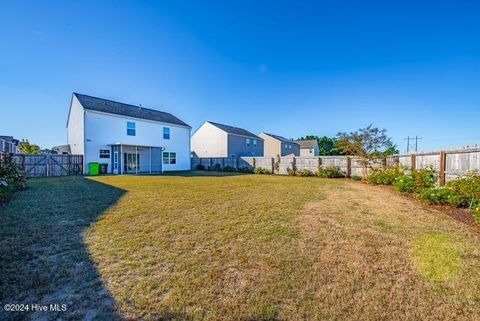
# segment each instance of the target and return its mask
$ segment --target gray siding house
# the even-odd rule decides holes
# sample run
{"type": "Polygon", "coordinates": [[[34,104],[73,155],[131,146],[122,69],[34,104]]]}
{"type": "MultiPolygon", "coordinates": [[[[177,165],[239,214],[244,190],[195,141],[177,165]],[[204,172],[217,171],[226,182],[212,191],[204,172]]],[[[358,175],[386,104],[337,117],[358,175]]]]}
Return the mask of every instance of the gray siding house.
{"type": "Polygon", "coordinates": [[[263,156],[264,146],[263,139],[252,133],[244,129],[232,126],[217,123],[209,121],[205,121],[194,133],[191,138],[191,142],[192,154],[198,157],[231,157],[254,156],[259,157],[263,156]]]}
{"type": "Polygon", "coordinates": [[[293,141],[281,136],[267,133],[260,133],[259,136],[264,139],[264,156],[267,157],[285,156],[289,155],[300,156],[300,146],[297,142],[293,141]]]}
{"type": "Polygon", "coordinates": [[[300,156],[319,156],[319,148],[317,140],[300,140],[296,142],[300,145],[300,156]]]}

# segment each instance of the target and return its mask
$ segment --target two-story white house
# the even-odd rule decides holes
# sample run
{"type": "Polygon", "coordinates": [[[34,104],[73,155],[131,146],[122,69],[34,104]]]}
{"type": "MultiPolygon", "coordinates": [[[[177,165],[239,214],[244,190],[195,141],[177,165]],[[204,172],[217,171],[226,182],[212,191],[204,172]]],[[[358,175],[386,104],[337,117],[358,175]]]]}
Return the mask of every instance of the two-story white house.
{"type": "Polygon", "coordinates": [[[67,124],[67,140],[72,154],[80,154],[84,156],[84,173],[88,174],[88,164],[91,162],[108,163],[108,173],[115,174],[159,173],[165,171],[190,170],[190,139],[191,127],[180,119],[169,113],[76,93],[73,93],[71,101],[67,124]]]}

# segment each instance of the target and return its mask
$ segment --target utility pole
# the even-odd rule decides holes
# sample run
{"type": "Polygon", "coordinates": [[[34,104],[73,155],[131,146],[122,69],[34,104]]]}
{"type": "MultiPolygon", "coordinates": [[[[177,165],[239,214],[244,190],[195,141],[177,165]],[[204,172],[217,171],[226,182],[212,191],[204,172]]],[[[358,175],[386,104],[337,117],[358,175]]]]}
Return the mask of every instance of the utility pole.
{"type": "Polygon", "coordinates": [[[406,141],[406,150],[407,154],[409,153],[411,148],[416,152],[418,151],[418,141],[422,139],[423,138],[419,137],[417,135],[414,137],[407,136],[407,138],[404,138],[404,141],[406,141]]]}

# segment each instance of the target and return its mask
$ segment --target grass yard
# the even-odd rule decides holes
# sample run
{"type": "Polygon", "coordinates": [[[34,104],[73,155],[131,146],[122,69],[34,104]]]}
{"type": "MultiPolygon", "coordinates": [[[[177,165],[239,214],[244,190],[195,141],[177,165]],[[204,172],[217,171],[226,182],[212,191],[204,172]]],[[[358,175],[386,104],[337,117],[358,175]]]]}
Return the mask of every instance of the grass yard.
{"type": "Polygon", "coordinates": [[[19,314],[0,312],[0,319],[80,319],[236,320],[480,320],[480,235],[477,231],[428,206],[387,189],[344,180],[254,175],[238,175],[214,177],[189,175],[183,176],[118,176],[91,178],[73,177],[30,180],[29,189],[16,195],[7,207],[0,209],[0,303],[68,304],[65,312],[40,312],[19,314]]]}

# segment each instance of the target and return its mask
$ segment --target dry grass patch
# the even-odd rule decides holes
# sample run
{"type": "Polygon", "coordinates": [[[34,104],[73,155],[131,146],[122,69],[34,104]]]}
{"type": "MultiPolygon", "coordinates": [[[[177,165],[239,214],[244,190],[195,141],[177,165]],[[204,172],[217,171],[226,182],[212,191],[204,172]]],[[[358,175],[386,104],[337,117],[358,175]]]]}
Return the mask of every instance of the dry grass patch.
{"type": "MultiPolygon", "coordinates": [[[[471,320],[480,318],[480,238],[470,228],[437,211],[387,190],[342,180],[251,175],[204,177],[175,175],[166,177],[101,177],[84,181],[97,181],[113,190],[126,191],[109,206],[100,206],[101,192],[93,203],[74,178],[64,179],[56,187],[56,194],[63,193],[74,199],[80,197],[88,218],[79,224],[83,211],[78,207],[72,217],[70,204],[56,210],[66,223],[57,232],[79,231],[81,243],[75,243],[78,253],[87,253],[87,265],[98,271],[96,288],[82,289],[73,272],[78,261],[70,255],[63,265],[67,274],[61,281],[53,282],[54,274],[47,274],[40,288],[32,292],[41,299],[67,285],[73,286],[72,291],[85,298],[85,306],[92,305],[91,294],[104,291],[114,300],[112,304],[117,314],[112,317],[153,320],[382,320],[471,320]],[[102,210],[100,216],[94,214],[97,207],[102,210]],[[75,187],[65,190],[69,183],[75,187]],[[75,189],[75,196],[68,194],[75,189]]],[[[38,206],[52,212],[55,207],[42,204],[41,191],[34,204],[21,193],[10,205],[17,209],[38,206]]],[[[35,261],[17,256],[8,266],[30,263],[24,270],[35,269],[35,261]]],[[[11,207],[1,215],[15,216],[11,207]]],[[[35,211],[34,215],[39,219],[46,211],[35,211]]]]}

